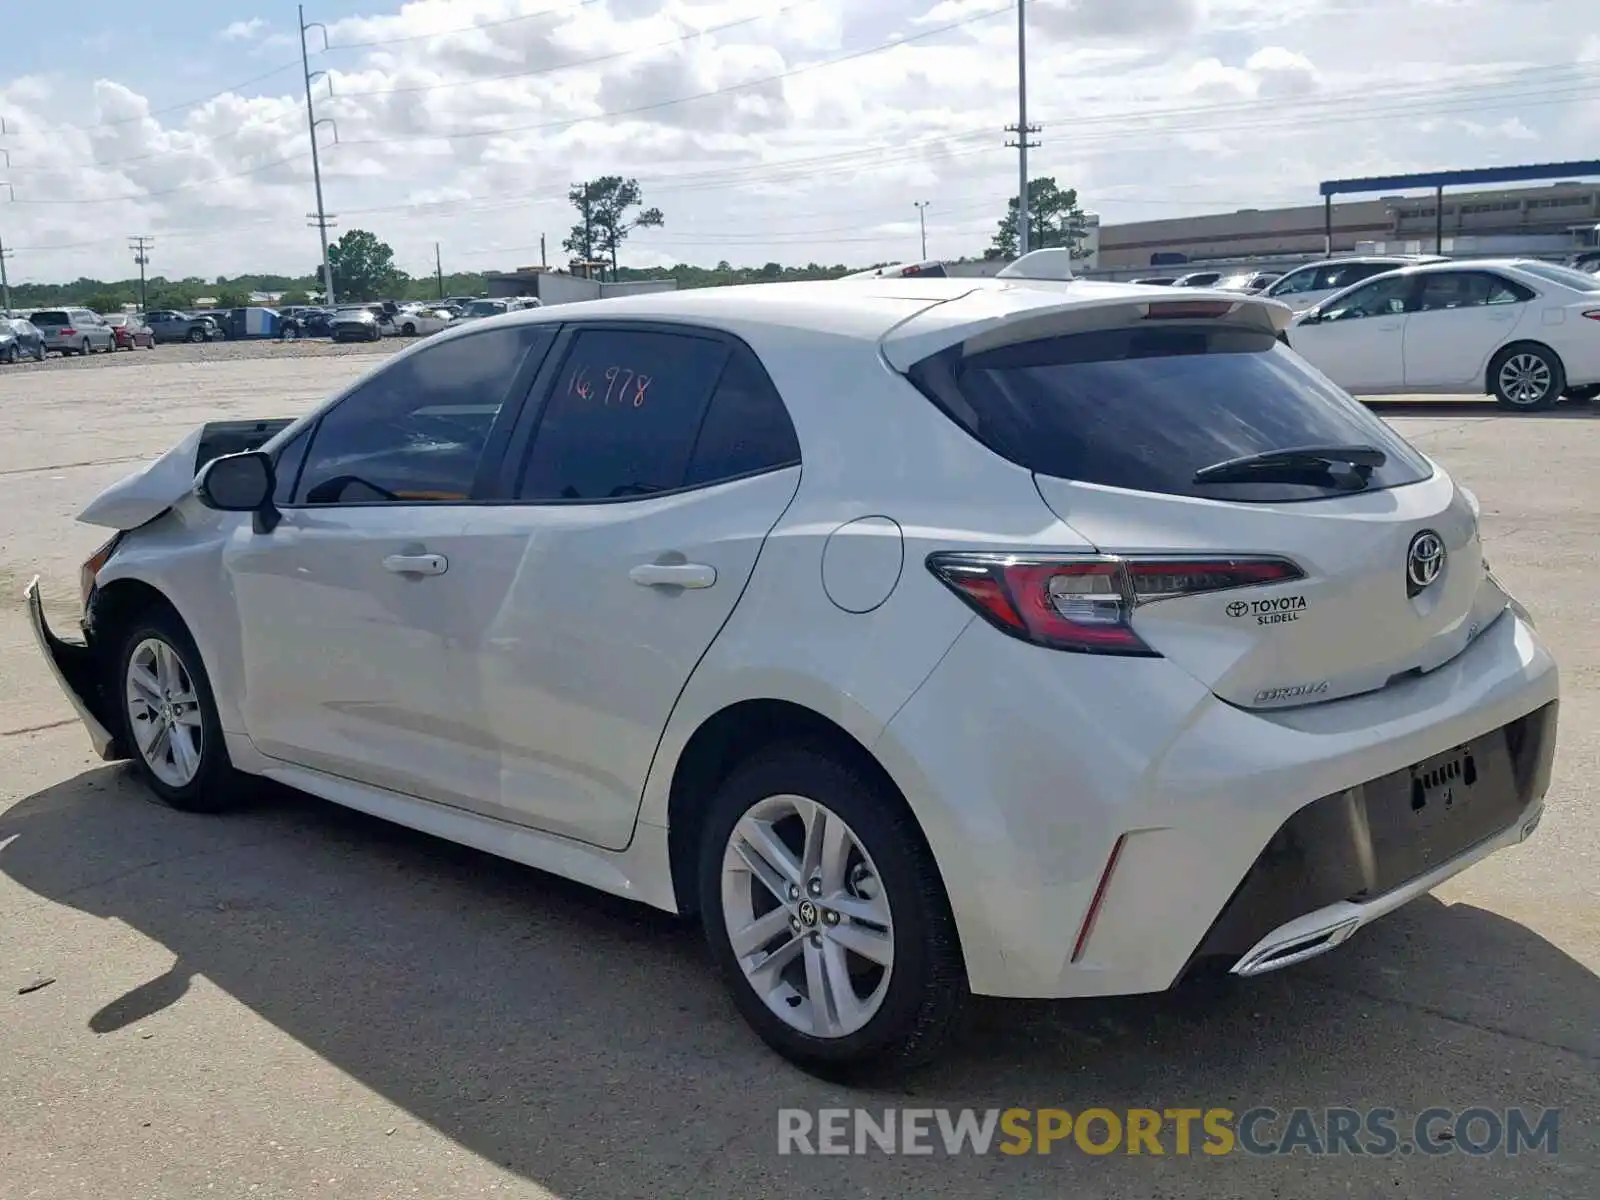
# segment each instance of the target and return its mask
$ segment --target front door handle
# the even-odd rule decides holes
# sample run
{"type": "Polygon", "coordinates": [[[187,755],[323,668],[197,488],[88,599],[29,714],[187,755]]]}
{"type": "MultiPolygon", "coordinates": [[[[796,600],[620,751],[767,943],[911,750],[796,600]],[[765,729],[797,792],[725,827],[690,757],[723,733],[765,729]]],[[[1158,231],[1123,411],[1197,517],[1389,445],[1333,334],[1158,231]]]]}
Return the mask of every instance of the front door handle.
{"type": "Polygon", "coordinates": [[[382,561],[383,568],[392,573],[406,575],[435,576],[444,574],[448,567],[448,559],[441,554],[423,553],[421,554],[394,554],[386,556],[382,561]]]}
{"type": "Polygon", "coordinates": [[[703,589],[713,586],[717,577],[716,569],[710,565],[691,563],[647,563],[634,566],[629,573],[630,579],[637,584],[647,587],[672,587],[690,589],[703,589]]]}

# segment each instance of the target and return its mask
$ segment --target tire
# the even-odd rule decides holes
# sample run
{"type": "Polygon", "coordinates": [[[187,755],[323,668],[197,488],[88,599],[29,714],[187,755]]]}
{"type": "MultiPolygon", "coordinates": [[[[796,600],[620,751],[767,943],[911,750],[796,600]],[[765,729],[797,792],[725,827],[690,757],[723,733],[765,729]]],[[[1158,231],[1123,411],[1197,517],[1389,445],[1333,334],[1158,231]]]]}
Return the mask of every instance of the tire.
{"type": "Polygon", "coordinates": [[[187,812],[216,813],[237,807],[244,798],[243,780],[234,772],[228,758],[213,693],[199,653],[184,623],[170,607],[152,607],[136,615],[122,635],[118,647],[112,693],[120,714],[124,744],[145,784],[170,807],[187,812]],[[136,710],[159,720],[158,703],[180,719],[187,710],[199,723],[170,726],[166,754],[153,754],[147,749],[148,735],[141,739],[140,729],[149,729],[149,720],[135,717],[136,710]],[[170,703],[130,677],[137,664],[145,677],[157,675],[180,700],[170,703]],[[170,734],[181,732],[194,751],[192,762],[182,762],[170,734]],[[159,662],[169,653],[176,666],[169,675],[159,662]]]}
{"type": "Polygon", "coordinates": [[[414,323],[408,322],[402,328],[401,333],[407,337],[414,337],[417,333],[417,328],[414,323]]]}
{"type": "Polygon", "coordinates": [[[36,362],[42,363],[46,361],[47,354],[46,349],[42,341],[36,347],[34,354],[34,358],[36,362]]]}
{"type": "Polygon", "coordinates": [[[88,357],[92,352],[92,345],[88,340],[84,340],[81,344],[79,351],[80,356],[88,357]]]}
{"type": "Polygon", "coordinates": [[[0,364],[9,365],[14,365],[17,361],[17,351],[14,344],[8,344],[0,354],[0,364]]]}
{"type": "Polygon", "coordinates": [[[1558,356],[1546,347],[1535,343],[1520,343],[1507,347],[1495,356],[1488,373],[1489,389],[1501,406],[1514,411],[1527,412],[1547,410],[1554,405],[1565,389],[1564,369],[1558,356]]]}
{"type": "Polygon", "coordinates": [[[195,328],[188,331],[186,338],[187,341],[194,344],[204,343],[207,339],[204,329],[195,328]]]}
{"type": "Polygon", "coordinates": [[[710,951],[743,1018],[772,1049],[802,1069],[832,1081],[908,1070],[933,1059],[960,1022],[968,992],[955,924],[934,862],[913,819],[886,786],[823,746],[796,743],[763,751],[733,772],[712,799],[697,867],[702,919],[710,951]],[[786,841],[790,873],[799,868],[802,823],[805,805],[822,806],[824,818],[841,821],[848,851],[835,872],[836,880],[813,891],[785,887],[789,901],[782,904],[733,847],[736,832],[750,831],[749,817],[786,841]],[[834,963],[854,996],[858,1013],[819,1035],[806,981],[821,964],[834,963]],[[765,948],[768,959],[785,954],[763,995],[751,980],[729,933],[758,922],[772,927],[767,942],[744,947],[747,961],[765,948]],[[854,944],[871,945],[881,954],[886,919],[890,961],[886,968],[842,949],[839,936],[848,930],[854,944]],[[828,906],[834,901],[885,917],[865,924],[828,906]]]}

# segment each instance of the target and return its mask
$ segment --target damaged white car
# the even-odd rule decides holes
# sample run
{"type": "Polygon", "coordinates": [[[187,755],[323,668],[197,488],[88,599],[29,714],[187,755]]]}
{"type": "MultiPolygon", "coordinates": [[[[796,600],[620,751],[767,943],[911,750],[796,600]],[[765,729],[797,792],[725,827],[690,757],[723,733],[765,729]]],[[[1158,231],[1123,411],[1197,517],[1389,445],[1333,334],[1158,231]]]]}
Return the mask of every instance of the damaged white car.
{"type": "Polygon", "coordinates": [[[83,568],[84,641],[53,634],[30,587],[37,637],[105,758],[132,757],[154,791],[180,808],[222,810],[241,796],[239,775],[258,776],[673,912],[697,915],[740,1013],[772,1047],[810,1069],[909,1064],[932,1056],[970,994],[1043,998],[1156,992],[1212,967],[1248,976],[1302,962],[1535,829],[1550,779],[1559,689],[1556,663],[1483,558],[1476,500],[1446,472],[1277,340],[1290,311],[1258,297],[1062,279],[889,278],[712,289],[601,300],[485,318],[413,343],[299,421],[211,424],[81,515],[117,533],[83,568]]]}

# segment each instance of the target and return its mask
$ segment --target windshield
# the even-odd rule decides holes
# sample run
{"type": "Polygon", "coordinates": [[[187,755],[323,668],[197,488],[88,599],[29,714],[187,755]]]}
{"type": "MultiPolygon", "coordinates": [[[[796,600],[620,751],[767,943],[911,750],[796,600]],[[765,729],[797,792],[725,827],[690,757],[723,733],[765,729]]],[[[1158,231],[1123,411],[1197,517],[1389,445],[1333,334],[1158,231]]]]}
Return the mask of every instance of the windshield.
{"type": "Polygon", "coordinates": [[[914,366],[907,375],[924,394],[983,444],[1016,464],[1044,475],[1143,492],[1254,502],[1310,500],[1337,494],[1337,489],[1317,483],[1195,483],[1196,470],[1241,456],[1301,447],[1360,444],[1383,450],[1387,462],[1370,474],[1369,488],[1381,490],[1429,478],[1432,467],[1360,403],[1316,373],[1268,332],[1238,326],[1173,325],[1102,330],[1027,342],[962,357],[959,344],[914,366]]]}
{"type": "Polygon", "coordinates": [[[1518,268],[1542,280],[1556,283],[1568,288],[1582,292],[1600,292],[1600,277],[1567,267],[1538,262],[1526,262],[1517,264],[1518,268]]]}
{"type": "Polygon", "coordinates": [[[506,311],[506,306],[504,302],[496,301],[479,300],[471,303],[467,308],[468,315],[475,316],[490,316],[497,315],[506,311]]]}

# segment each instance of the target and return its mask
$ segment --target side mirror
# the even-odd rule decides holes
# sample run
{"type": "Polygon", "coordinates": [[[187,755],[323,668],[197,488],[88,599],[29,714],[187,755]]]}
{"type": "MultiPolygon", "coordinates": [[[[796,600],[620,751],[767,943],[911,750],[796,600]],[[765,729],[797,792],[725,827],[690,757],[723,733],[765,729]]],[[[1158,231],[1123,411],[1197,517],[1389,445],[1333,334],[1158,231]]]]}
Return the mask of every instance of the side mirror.
{"type": "Polygon", "coordinates": [[[267,532],[277,524],[278,513],[272,501],[275,485],[275,472],[270,456],[260,451],[249,451],[215,458],[201,470],[195,484],[196,493],[202,504],[215,510],[229,512],[251,512],[257,514],[257,531],[267,532]]]}

